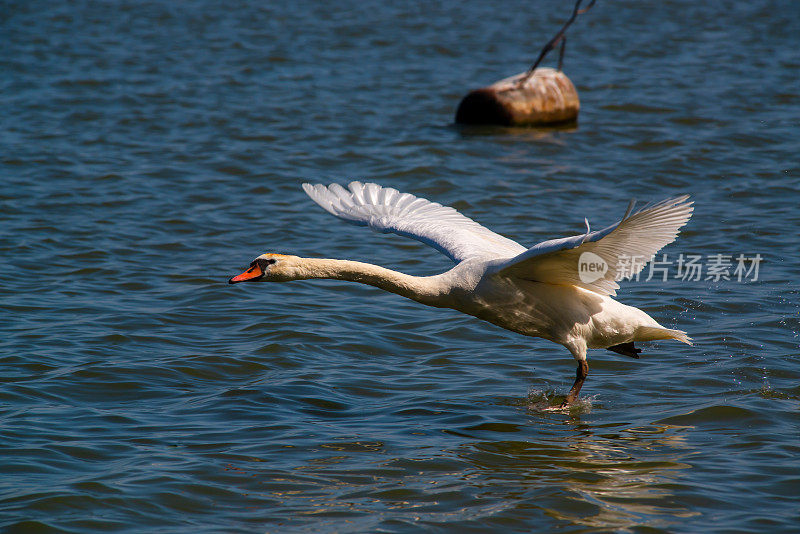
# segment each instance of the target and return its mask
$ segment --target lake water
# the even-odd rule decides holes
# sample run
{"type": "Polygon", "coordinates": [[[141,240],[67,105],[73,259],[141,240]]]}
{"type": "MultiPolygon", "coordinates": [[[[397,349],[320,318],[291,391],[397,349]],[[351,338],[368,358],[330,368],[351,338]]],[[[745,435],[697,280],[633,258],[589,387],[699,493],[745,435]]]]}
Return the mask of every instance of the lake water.
{"type": "Polygon", "coordinates": [[[456,106],[465,92],[524,70],[569,14],[571,3],[541,1],[412,3],[143,2],[142,1],[6,2],[0,8],[0,419],[0,531],[33,532],[796,532],[800,521],[800,67],[800,13],[794,1],[664,2],[600,2],[571,27],[564,68],[579,90],[582,108],[577,126],[546,129],[460,128],[452,125],[456,106]],[[692,348],[672,341],[646,344],[640,361],[592,350],[584,400],[569,412],[547,412],[571,386],[575,362],[562,346],[505,331],[453,311],[428,308],[369,287],[333,282],[227,285],[262,251],[368,261],[413,274],[434,274],[450,267],[447,258],[416,242],[347,225],[315,206],[299,187],[305,181],[329,183],[367,179],[453,206],[494,230],[527,244],[582,232],[584,216],[598,229],[619,219],[632,196],[647,202],[690,192],[697,211],[651,280],[623,283],[617,298],[694,337],[692,348]],[[698,278],[679,276],[677,260],[693,256],[704,269],[698,278]],[[757,270],[734,275],[738,256],[762,259],[757,270]]]}

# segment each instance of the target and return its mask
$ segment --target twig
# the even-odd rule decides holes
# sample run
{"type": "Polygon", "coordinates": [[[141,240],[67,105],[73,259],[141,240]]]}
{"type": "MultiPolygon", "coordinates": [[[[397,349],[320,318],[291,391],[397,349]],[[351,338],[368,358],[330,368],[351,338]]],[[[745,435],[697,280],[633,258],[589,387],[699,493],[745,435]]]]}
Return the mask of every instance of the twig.
{"type": "Polygon", "coordinates": [[[577,0],[571,16],[556,35],[549,41],[544,46],[535,62],[526,73],[517,83],[518,87],[524,85],[533,74],[535,70],[547,54],[555,48],[560,42],[561,46],[559,55],[558,70],[562,70],[563,59],[566,41],[566,37],[565,33],[568,28],[575,20],[577,16],[586,12],[594,6],[596,0],[591,0],[585,9],[579,9],[583,0],[577,0]]]}

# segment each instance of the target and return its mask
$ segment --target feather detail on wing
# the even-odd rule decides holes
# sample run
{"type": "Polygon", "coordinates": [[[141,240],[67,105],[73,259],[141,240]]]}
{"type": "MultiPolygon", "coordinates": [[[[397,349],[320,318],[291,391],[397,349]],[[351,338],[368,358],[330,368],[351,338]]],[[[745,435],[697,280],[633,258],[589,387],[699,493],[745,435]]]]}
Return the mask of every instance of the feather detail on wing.
{"type": "Polygon", "coordinates": [[[689,196],[685,195],[647,206],[631,214],[631,205],[621,221],[600,231],[589,232],[588,225],[586,234],[539,243],[523,253],[495,267],[496,274],[549,283],[579,286],[603,295],[615,295],[619,286],[615,281],[637,275],[660,249],[675,240],[680,228],[685,225],[691,216],[693,209],[689,196]],[[588,268],[593,262],[595,267],[588,268]]]}
{"type": "Polygon", "coordinates": [[[413,195],[371,183],[364,184],[356,181],[349,184],[349,190],[338,184],[328,186],[303,184],[304,191],[318,204],[330,213],[355,225],[366,226],[383,233],[394,233],[414,239],[436,248],[457,263],[466,259],[476,257],[500,258],[514,256],[524,252],[525,247],[486,228],[455,210],[413,195]]]}

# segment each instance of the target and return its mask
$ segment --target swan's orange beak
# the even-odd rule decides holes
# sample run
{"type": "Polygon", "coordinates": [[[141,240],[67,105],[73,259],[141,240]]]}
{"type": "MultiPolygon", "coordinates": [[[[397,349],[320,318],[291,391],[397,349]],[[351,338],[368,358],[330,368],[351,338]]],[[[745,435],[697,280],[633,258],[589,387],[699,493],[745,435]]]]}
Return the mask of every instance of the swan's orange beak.
{"type": "Polygon", "coordinates": [[[233,277],[229,279],[229,284],[233,284],[257,279],[261,277],[264,273],[257,263],[241,274],[233,277]]]}

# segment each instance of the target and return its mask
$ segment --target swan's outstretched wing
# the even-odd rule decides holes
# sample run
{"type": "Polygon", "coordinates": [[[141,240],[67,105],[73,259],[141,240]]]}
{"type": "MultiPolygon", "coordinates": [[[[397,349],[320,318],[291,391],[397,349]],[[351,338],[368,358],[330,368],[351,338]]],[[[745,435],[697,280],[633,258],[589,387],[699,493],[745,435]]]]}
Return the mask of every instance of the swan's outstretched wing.
{"type": "Polygon", "coordinates": [[[680,229],[689,219],[693,210],[689,196],[685,195],[645,207],[630,215],[631,207],[621,221],[600,231],[588,232],[582,235],[542,242],[523,253],[496,267],[495,274],[511,276],[555,284],[576,285],[603,295],[614,295],[619,287],[615,280],[632,277],[640,272],[648,261],[663,247],[675,240],[680,229]],[[607,267],[607,272],[602,270],[603,262],[607,267]]]}
{"type": "Polygon", "coordinates": [[[499,258],[515,256],[525,251],[525,247],[486,228],[451,208],[389,188],[370,183],[364,184],[356,181],[349,184],[349,191],[336,183],[329,186],[303,184],[304,191],[318,204],[330,213],[355,225],[366,226],[383,233],[391,232],[418,240],[435,248],[456,262],[475,257],[499,258]]]}

